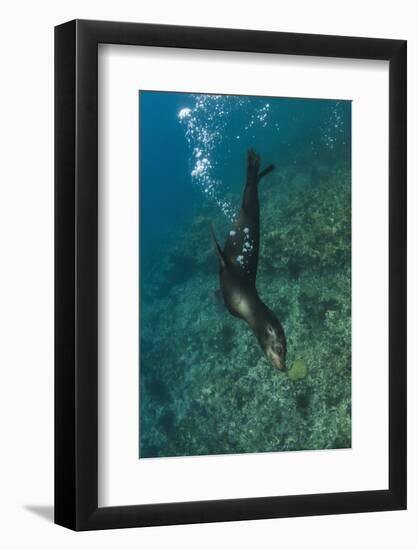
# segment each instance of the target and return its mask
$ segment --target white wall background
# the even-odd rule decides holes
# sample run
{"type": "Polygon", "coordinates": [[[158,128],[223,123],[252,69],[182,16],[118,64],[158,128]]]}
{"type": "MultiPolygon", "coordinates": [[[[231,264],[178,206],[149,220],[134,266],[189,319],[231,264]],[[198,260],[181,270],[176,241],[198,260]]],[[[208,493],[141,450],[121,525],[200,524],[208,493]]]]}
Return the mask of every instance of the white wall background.
{"type": "Polygon", "coordinates": [[[88,548],[165,548],[176,549],[226,547],[248,549],[256,547],[346,549],[371,545],[382,550],[397,546],[404,549],[415,548],[417,540],[417,476],[416,321],[417,236],[416,207],[416,164],[417,26],[416,11],[411,0],[371,1],[300,0],[282,3],[264,0],[231,2],[208,0],[204,3],[184,0],[141,2],[134,0],[17,1],[3,5],[1,30],[0,173],[0,364],[2,379],[0,385],[0,546],[9,549],[30,547],[47,549],[88,548]],[[409,292],[409,509],[405,512],[380,513],[343,516],[258,521],[223,524],[153,528],[76,534],[52,524],[53,474],[53,64],[53,26],[75,17],[82,18],[244,28],[408,39],[409,57],[409,278],[411,282],[409,292]]]}

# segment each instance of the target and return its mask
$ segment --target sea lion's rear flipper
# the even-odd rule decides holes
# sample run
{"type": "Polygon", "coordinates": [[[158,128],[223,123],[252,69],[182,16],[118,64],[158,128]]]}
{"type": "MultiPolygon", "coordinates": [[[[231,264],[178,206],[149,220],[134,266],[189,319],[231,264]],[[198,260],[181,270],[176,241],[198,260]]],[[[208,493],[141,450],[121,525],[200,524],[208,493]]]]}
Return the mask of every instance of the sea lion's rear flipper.
{"type": "Polygon", "coordinates": [[[257,179],[258,174],[260,167],[260,155],[254,149],[249,149],[247,156],[247,181],[253,181],[257,179]]]}
{"type": "Polygon", "coordinates": [[[262,178],[267,175],[272,171],[274,170],[275,166],[272,164],[259,173],[258,177],[258,181],[262,178]]]}
{"type": "Polygon", "coordinates": [[[266,167],[263,171],[259,172],[261,159],[259,153],[252,149],[248,151],[247,163],[248,162],[247,168],[247,172],[248,176],[247,183],[259,183],[260,179],[269,174],[275,168],[273,164],[266,167]]]}

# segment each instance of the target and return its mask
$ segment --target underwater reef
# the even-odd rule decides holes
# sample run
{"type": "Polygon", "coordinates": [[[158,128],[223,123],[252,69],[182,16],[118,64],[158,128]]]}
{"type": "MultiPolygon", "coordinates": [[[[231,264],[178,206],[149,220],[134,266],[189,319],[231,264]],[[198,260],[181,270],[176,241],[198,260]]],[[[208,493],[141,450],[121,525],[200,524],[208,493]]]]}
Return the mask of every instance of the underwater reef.
{"type": "MultiPolygon", "coordinates": [[[[345,166],[327,169],[280,167],[260,185],[261,225],[261,242],[257,282],[258,292],[280,319],[287,338],[287,372],[276,371],[263,356],[256,339],[246,324],[228,313],[218,296],[218,263],[210,236],[210,223],[214,224],[218,236],[226,237],[230,222],[214,207],[199,208],[190,226],[166,245],[165,253],[157,255],[154,266],[148,265],[146,282],[141,289],[140,408],[140,458],[317,449],[347,448],[351,445],[351,173],[345,166]]],[[[231,198],[239,203],[240,195],[231,198]]]]}

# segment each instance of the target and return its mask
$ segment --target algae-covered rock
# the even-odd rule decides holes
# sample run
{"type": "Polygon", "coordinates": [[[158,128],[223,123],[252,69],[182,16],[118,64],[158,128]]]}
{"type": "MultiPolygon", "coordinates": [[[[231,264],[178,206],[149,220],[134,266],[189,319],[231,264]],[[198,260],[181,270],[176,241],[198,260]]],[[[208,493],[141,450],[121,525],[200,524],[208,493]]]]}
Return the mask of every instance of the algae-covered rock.
{"type": "MultiPolygon", "coordinates": [[[[281,321],[287,341],[287,372],[273,369],[248,326],[232,316],[214,296],[218,287],[218,262],[210,240],[210,222],[214,225],[219,236],[225,236],[230,226],[215,208],[204,210],[203,215],[158,248],[144,277],[141,306],[140,421],[140,457],[156,457],[347,448],[351,445],[351,311],[350,244],[350,172],[334,169],[328,177],[313,182],[301,181],[301,174],[291,180],[290,168],[282,171],[282,185],[260,186],[262,210],[260,256],[257,278],[259,294],[281,321]]],[[[240,193],[234,200],[239,203],[240,193]]]]}
{"type": "Polygon", "coordinates": [[[303,360],[302,359],[299,359],[295,360],[288,372],[288,377],[292,380],[294,381],[302,379],[306,377],[307,373],[307,369],[303,360]]]}

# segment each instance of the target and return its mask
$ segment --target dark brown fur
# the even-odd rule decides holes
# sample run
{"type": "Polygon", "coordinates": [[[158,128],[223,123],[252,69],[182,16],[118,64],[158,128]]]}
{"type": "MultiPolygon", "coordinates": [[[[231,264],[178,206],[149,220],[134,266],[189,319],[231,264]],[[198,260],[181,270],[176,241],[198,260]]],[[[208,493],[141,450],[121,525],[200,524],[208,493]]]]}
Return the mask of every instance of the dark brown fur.
{"type": "Polygon", "coordinates": [[[241,208],[238,218],[229,234],[222,251],[213,233],[220,266],[219,271],[220,285],[225,305],[231,314],[246,321],[254,332],[262,349],[274,365],[280,369],[285,368],[286,342],[284,331],[279,321],[274,314],[261,300],[256,289],[256,278],[259,254],[260,223],[258,187],[260,179],[275,168],[271,165],[260,173],[260,156],[251,149],[248,153],[247,178],[241,208]]]}

